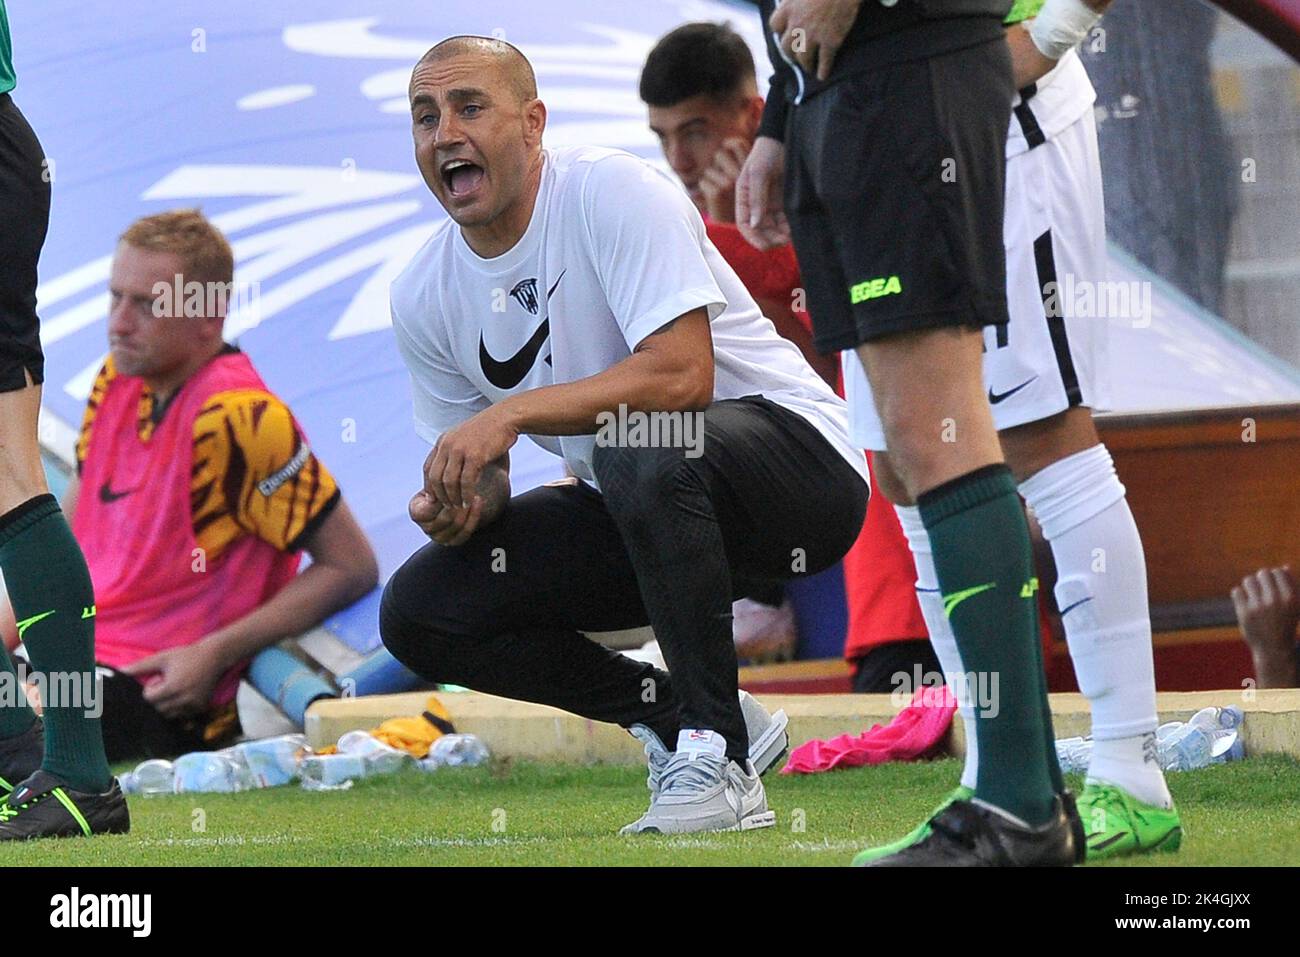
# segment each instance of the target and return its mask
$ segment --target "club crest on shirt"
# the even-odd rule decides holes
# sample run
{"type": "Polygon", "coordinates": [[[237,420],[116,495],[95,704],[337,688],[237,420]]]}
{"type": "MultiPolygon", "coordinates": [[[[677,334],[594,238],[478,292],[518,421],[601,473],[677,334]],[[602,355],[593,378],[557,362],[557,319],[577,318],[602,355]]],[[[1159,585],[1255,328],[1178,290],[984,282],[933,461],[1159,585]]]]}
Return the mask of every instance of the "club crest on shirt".
{"type": "Polygon", "coordinates": [[[533,277],[519,282],[511,289],[510,294],[515,300],[531,314],[538,315],[539,305],[537,294],[537,279],[533,277]]]}

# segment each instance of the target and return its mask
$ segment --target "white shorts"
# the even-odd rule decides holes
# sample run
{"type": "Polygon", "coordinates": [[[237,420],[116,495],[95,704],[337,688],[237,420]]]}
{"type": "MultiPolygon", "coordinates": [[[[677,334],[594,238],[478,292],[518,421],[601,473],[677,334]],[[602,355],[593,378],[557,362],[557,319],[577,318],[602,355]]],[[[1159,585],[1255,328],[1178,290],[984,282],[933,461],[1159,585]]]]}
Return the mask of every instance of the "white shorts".
{"type": "MultiPolygon", "coordinates": [[[[1109,391],[1104,381],[1107,320],[1080,315],[1069,305],[1079,301],[1087,284],[1099,291],[1106,278],[1105,228],[1101,175],[1094,113],[1090,107],[1057,133],[1007,159],[1004,237],[1007,261],[1008,326],[985,328],[984,378],[996,428],[1000,430],[1047,418],[1074,406],[1106,408],[1109,391]]],[[[864,370],[855,352],[841,353],[853,441],[870,450],[886,450],[884,432],[864,370]]],[[[1020,110],[1012,126],[1025,121],[1020,110]]]]}

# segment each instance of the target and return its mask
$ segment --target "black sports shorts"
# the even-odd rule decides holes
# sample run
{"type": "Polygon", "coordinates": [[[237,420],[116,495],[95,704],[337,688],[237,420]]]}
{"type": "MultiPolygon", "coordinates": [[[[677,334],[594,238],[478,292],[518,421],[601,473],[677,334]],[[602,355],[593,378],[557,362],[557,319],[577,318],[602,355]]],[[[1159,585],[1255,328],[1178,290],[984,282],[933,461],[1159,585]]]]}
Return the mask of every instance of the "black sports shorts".
{"type": "Polygon", "coordinates": [[[849,75],[790,110],[786,131],[785,206],[799,260],[818,349],[824,353],[854,348],[864,342],[902,332],[938,327],[999,325],[1007,322],[1003,236],[1005,145],[1014,91],[1007,43],[1001,37],[960,50],[849,75]]]}
{"type": "Polygon", "coordinates": [[[36,309],[37,265],[48,227],[51,188],[45,168],[45,155],[36,135],[8,94],[0,94],[0,393],[25,388],[29,374],[32,384],[43,382],[44,360],[39,337],[39,322],[36,309]]]}

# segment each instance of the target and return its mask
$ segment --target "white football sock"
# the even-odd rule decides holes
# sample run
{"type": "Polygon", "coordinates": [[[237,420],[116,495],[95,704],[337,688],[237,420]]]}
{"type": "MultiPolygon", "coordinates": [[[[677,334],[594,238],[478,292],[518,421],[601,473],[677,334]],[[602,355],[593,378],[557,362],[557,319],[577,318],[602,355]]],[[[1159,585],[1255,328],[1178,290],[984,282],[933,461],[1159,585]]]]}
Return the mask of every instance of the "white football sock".
{"type": "Polygon", "coordinates": [[[1090,703],[1094,744],[1088,778],[1121,787],[1146,803],[1167,807],[1173,805],[1154,751],[1157,714],[1145,558],[1141,541],[1108,450],[1100,444],[1049,465],[1018,486],[1052,548],[1058,575],[1055,591],[1079,688],[1090,703]]]}
{"type": "Polygon", "coordinates": [[[949,676],[965,674],[955,637],[944,611],[944,605],[938,582],[929,538],[917,506],[895,506],[902,529],[912,551],[917,572],[916,587],[918,602],[928,629],[932,645],[945,675],[945,681],[958,699],[958,710],[964,726],[966,749],[965,764],[960,783],[974,790],[978,769],[978,754],[974,720],[974,704],[968,692],[970,683],[964,680],[952,680],[949,676]]]}

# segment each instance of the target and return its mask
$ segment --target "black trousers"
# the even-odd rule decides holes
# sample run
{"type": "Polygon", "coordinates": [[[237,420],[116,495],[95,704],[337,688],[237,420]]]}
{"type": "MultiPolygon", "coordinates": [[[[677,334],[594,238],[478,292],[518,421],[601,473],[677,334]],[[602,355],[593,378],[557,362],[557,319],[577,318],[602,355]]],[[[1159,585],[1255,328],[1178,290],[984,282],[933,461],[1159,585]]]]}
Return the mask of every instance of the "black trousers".
{"type": "Polygon", "coordinates": [[[605,723],[648,725],[673,749],[679,728],[711,729],[726,738],[728,756],[743,762],[749,745],[737,697],[737,664],[732,635],[731,602],[786,580],[824,569],[839,560],[858,536],[870,491],[864,481],[808,421],[762,397],[718,401],[704,411],[702,455],[691,458],[680,448],[598,446],[593,463],[601,492],[583,483],[541,487],[513,499],[497,520],[457,548],[431,543],[414,554],[389,580],[381,604],[380,625],[384,644],[397,659],[426,679],[560,708],[605,723]],[[651,624],[672,675],[604,648],[579,633],[638,627],[651,624]]]}

